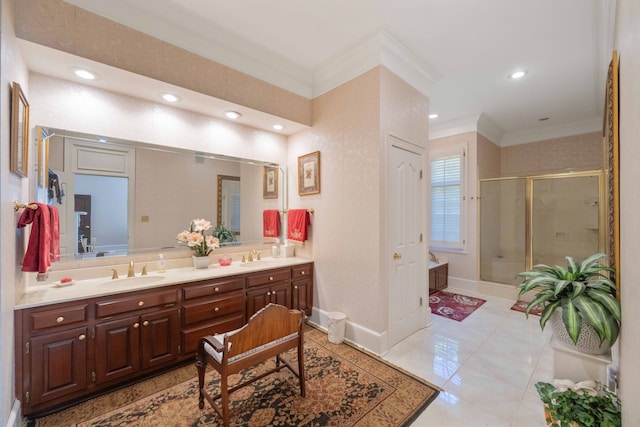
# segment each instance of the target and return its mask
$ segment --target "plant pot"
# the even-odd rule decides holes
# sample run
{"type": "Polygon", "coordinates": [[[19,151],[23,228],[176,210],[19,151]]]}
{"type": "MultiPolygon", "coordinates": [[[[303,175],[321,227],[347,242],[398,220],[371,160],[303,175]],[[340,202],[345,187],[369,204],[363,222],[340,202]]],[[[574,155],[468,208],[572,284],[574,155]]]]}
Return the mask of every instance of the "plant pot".
{"type": "Polygon", "coordinates": [[[576,344],[573,343],[567,331],[562,319],[562,310],[558,309],[553,312],[549,319],[552,329],[553,334],[557,341],[571,349],[587,354],[600,355],[610,352],[610,345],[608,341],[604,340],[601,345],[599,336],[593,327],[581,319],[580,328],[580,332],[576,344]]]}
{"type": "Polygon", "coordinates": [[[209,256],[206,256],[198,257],[194,255],[193,254],[192,259],[194,268],[199,269],[203,269],[208,268],[210,259],[209,260],[209,256]]]}

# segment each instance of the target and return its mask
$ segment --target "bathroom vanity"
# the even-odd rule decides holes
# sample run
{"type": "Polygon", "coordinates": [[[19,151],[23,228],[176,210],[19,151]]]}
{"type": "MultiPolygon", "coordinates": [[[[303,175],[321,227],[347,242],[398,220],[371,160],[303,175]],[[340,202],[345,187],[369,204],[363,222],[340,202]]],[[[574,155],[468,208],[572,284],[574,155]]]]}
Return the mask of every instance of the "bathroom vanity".
{"type": "Polygon", "coordinates": [[[15,308],[16,364],[16,396],[22,402],[23,415],[42,413],[70,404],[94,394],[193,359],[199,338],[204,335],[226,332],[244,325],[250,316],[271,302],[303,310],[309,316],[313,305],[313,262],[307,259],[294,257],[273,261],[242,264],[236,263],[229,267],[214,266],[201,270],[186,267],[152,275],[110,281],[106,278],[81,280],[66,289],[47,285],[27,293],[15,308]]]}
{"type": "Polygon", "coordinates": [[[447,288],[448,284],[448,263],[436,262],[429,262],[429,295],[440,290],[447,288]]]}

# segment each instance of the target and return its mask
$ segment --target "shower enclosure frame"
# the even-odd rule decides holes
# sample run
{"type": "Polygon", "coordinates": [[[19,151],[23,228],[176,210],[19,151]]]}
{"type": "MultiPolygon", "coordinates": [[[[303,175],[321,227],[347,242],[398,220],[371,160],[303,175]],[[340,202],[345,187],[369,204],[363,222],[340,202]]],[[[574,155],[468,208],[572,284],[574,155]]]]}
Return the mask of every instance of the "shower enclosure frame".
{"type": "MultiPolygon", "coordinates": [[[[597,177],[598,183],[598,252],[605,252],[607,244],[606,231],[607,220],[606,209],[607,193],[604,170],[585,170],[559,173],[491,178],[483,179],[479,180],[479,190],[482,190],[482,182],[514,180],[519,179],[524,180],[525,186],[525,269],[530,271],[533,267],[533,251],[534,247],[533,238],[533,213],[534,182],[544,180],[589,177],[597,177]]],[[[479,252],[478,262],[480,263],[482,252],[482,209],[478,209],[478,254],[479,252]]],[[[484,280],[481,275],[482,272],[479,264],[478,269],[478,275],[480,280],[484,280]]],[[[479,199],[481,205],[483,200],[481,192],[479,199]]]]}

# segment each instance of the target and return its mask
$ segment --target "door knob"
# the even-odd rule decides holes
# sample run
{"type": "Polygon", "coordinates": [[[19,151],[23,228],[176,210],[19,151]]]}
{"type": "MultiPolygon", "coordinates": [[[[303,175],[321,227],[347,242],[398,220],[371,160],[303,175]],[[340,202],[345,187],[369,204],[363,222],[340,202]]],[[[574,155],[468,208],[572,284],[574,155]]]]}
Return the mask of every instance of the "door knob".
{"type": "Polygon", "coordinates": [[[394,260],[398,260],[401,259],[401,255],[399,253],[395,252],[394,251],[393,258],[394,260]]]}

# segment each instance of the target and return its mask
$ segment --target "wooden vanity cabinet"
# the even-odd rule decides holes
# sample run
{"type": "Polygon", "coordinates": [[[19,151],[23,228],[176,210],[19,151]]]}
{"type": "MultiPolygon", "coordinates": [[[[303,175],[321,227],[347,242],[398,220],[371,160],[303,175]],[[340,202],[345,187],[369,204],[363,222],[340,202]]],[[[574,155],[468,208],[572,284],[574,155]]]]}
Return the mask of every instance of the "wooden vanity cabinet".
{"type": "Polygon", "coordinates": [[[170,364],[178,359],[180,351],[178,343],[179,325],[178,292],[175,288],[166,291],[140,292],[135,295],[119,298],[99,300],[96,304],[95,344],[96,348],[96,367],[94,372],[96,384],[99,385],[120,379],[129,378],[143,371],[170,364]]]}
{"type": "Polygon", "coordinates": [[[181,290],[183,299],[181,325],[182,323],[181,336],[182,353],[183,357],[195,355],[199,339],[203,336],[213,334],[227,332],[240,327],[246,323],[245,312],[244,276],[233,276],[217,279],[207,280],[186,286],[181,290]]]}
{"type": "Polygon", "coordinates": [[[85,393],[89,386],[88,375],[88,359],[89,305],[82,301],[35,308],[27,311],[18,311],[15,315],[16,337],[16,392],[26,409],[55,404],[85,393]]]}
{"type": "Polygon", "coordinates": [[[429,294],[436,292],[443,289],[447,288],[448,284],[448,263],[445,263],[433,268],[429,269],[429,294]]]}
{"type": "Polygon", "coordinates": [[[247,319],[262,308],[271,303],[279,304],[291,308],[291,268],[286,268],[251,274],[246,276],[247,292],[247,319]]]}
{"type": "Polygon", "coordinates": [[[301,310],[305,312],[307,316],[311,316],[313,297],[313,264],[305,264],[307,265],[297,266],[291,269],[291,281],[292,308],[301,310]]]}
{"type": "Polygon", "coordinates": [[[20,309],[15,311],[16,351],[16,396],[21,401],[23,415],[33,415],[47,412],[113,387],[194,358],[199,338],[205,335],[226,332],[243,326],[249,317],[269,303],[275,303],[303,310],[310,316],[313,303],[313,262],[294,266],[123,293],[119,294],[20,309]]]}

